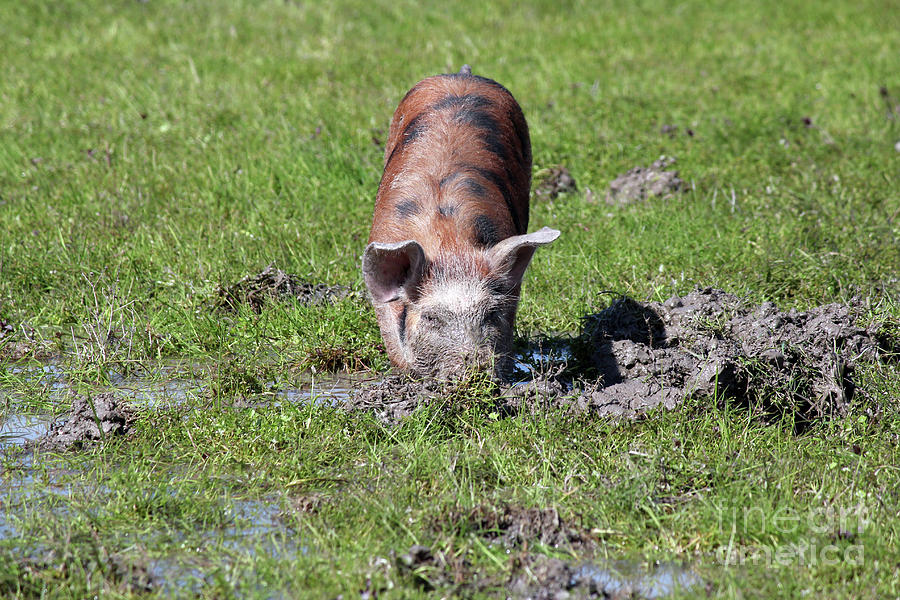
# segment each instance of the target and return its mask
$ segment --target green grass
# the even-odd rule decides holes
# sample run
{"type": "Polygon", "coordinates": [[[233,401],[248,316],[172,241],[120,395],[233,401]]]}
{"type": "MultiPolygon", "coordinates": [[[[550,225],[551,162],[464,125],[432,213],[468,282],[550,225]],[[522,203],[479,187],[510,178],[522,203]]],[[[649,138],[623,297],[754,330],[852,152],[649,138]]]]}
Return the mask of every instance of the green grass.
{"type": "Polygon", "coordinates": [[[196,385],[183,406],[143,411],[133,438],[71,455],[4,456],[0,472],[0,503],[21,537],[0,536],[0,596],[141,596],[120,571],[166,563],[209,576],[197,590],[187,584],[149,594],[263,597],[271,590],[351,597],[369,584],[390,598],[426,595],[390,558],[417,543],[432,546],[502,583],[516,560],[446,517],[485,504],[555,507],[566,520],[593,532],[603,558],[689,562],[719,597],[897,597],[900,398],[896,362],[864,371],[859,404],[845,420],[817,423],[798,436],[789,422],[762,422],[748,410],[708,402],[630,423],[571,418],[551,413],[498,419],[480,405],[420,411],[395,429],[367,417],[320,406],[271,405],[267,392],[315,369],[383,370],[388,366],[359,275],[389,120],[398,100],[419,78],[469,65],[512,90],[530,123],[536,170],[561,164],[570,169],[580,190],[531,207],[531,230],[548,224],[564,234],[539,252],[528,274],[517,325],[520,337],[578,334],[581,317],[607,306],[611,291],[654,301],[704,285],[798,309],[862,295],[895,341],[900,311],[900,58],[897,53],[900,14],[890,2],[832,3],[451,3],[158,2],[5,3],[0,21],[0,321],[15,329],[0,339],[0,412],[64,411],[69,397],[13,367],[15,345],[56,360],[70,387],[82,393],[173,364],[196,385]],[[330,307],[273,301],[260,312],[212,310],[216,290],[272,264],[315,283],[349,285],[356,293],[330,307]],[[648,165],[662,154],[675,155],[686,193],[617,209],[602,201],[609,182],[632,166],[648,165]],[[864,561],[826,564],[790,559],[797,544],[864,548],[864,561]],[[235,546],[226,543],[252,523],[232,506],[273,506],[274,521],[235,546]],[[741,556],[782,552],[787,559],[727,568],[719,559],[729,549],[741,556]],[[870,520],[842,527],[827,511],[860,508],[870,520]],[[253,409],[231,407],[244,395],[259,401],[253,409]]]}

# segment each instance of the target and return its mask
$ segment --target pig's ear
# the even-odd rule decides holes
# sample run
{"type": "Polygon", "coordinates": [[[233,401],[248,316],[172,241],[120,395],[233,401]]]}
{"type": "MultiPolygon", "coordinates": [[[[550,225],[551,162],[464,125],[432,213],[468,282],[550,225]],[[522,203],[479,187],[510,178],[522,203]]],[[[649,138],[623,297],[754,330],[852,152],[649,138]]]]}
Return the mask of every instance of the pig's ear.
{"type": "Polygon", "coordinates": [[[537,247],[551,243],[561,234],[558,230],[545,227],[538,231],[528,234],[514,236],[503,240],[491,249],[488,255],[494,274],[507,280],[511,288],[517,287],[521,282],[525,272],[532,259],[537,247]]]}
{"type": "Polygon", "coordinates": [[[422,246],[413,239],[401,242],[393,243],[372,242],[366,248],[363,257],[362,269],[365,283],[375,303],[380,304],[400,299],[412,298],[421,279],[425,266],[425,255],[422,246]]]}

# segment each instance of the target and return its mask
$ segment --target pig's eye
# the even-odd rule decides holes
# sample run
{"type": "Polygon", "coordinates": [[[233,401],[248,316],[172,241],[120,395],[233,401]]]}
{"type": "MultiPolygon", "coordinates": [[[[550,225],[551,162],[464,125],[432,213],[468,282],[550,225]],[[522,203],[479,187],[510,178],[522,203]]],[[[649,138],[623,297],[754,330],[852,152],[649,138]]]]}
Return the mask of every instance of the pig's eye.
{"type": "Polygon", "coordinates": [[[438,313],[424,313],[420,316],[422,321],[429,326],[441,326],[446,324],[446,318],[442,315],[438,313]]]}

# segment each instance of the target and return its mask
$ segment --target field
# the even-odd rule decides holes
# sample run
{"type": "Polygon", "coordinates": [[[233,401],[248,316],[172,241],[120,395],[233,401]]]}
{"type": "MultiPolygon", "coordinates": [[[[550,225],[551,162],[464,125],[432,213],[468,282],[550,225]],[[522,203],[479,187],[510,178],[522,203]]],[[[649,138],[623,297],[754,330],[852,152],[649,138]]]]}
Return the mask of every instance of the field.
{"type": "MultiPolygon", "coordinates": [[[[64,2],[3,4],[0,106],[0,596],[17,598],[148,597],[329,598],[496,597],[900,597],[900,22],[900,13],[891,2],[496,2],[64,2]],[[856,360],[836,345],[818,364],[796,361],[786,379],[748,378],[739,393],[720,385],[663,407],[618,417],[595,410],[569,411],[564,398],[498,405],[498,385],[476,376],[392,418],[345,392],[394,381],[360,274],[391,114],[407,90],[421,78],[464,65],[507,86],[522,106],[530,128],[536,188],[566,167],[577,185],[557,195],[532,194],[530,230],[550,225],[563,233],[553,245],[540,249],[527,273],[515,331],[518,357],[544,376],[559,369],[575,378],[597,378],[590,326],[630,298],[646,307],[698,289],[722,289],[750,307],[769,301],[793,315],[838,302],[876,350],[856,360]],[[664,194],[626,203],[606,201],[611,182],[634,167],[648,167],[664,154],[683,183],[664,194]],[[56,446],[36,440],[74,408],[85,429],[101,426],[95,442],[56,446]],[[818,376],[841,384],[827,408],[814,392],[818,376]],[[302,291],[268,297],[286,277],[302,291]]],[[[713,339],[727,339],[725,315],[702,325],[713,339]]]]}

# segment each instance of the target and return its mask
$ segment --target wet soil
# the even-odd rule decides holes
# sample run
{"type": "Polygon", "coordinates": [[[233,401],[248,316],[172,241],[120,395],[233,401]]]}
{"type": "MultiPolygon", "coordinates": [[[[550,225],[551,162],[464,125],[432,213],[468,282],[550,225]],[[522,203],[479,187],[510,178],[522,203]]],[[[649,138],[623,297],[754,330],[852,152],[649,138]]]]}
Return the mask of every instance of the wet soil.
{"type": "MultiPolygon", "coordinates": [[[[660,302],[642,303],[626,297],[615,301],[607,309],[584,318],[584,330],[575,343],[580,357],[560,373],[538,376],[524,384],[498,385],[488,390],[502,415],[547,408],[633,418],[660,406],[673,409],[689,397],[731,397],[749,402],[764,398],[767,409],[794,413],[800,420],[845,415],[856,389],[853,377],[855,364],[878,359],[881,350],[873,332],[856,324],[862,306],[831,304],[804,311],[781,311],[771,302],[755,305],[720,290],[706,288],[660,302]],[[576,373],[592,373],[592,377],[575,378],[576,373]]],[[[352,410],[371,410],[383,422],[396,423],[422,405],[466,397],[465,382],[416,381],[404,376],[393,376],[367,387],[352,390],[345,406],[352,410]]]]}
{"type": "Polygon", "coordinates": [[[628,298],[615,301],[609,308],[586,319],[583,339],[592,354],[591,359],[599,372],[601,386],[590,393],[591,404],[603,412],[632,413],[659,405],[671,408],[688,396],[709,397],[719,394],[740,398],[763,397],[780,408],[790,410],[803,417],[820,417],[846,413],[855,389],[852,377],[855,363],[878,358],[879,348],[873,333],[856,325],[862,307],[830,304],[807,311],[780,311],[771,301],[755,306],[718,289],[698,289],[682,297],[675,296],[662,303],[642,304],[628,298]]]}
{"type": "Polygon", "coordinates": [[[101,393],[92,397],[80,396],[75,397],[67,420],[61,423],[53,424],[47,434],[35,442],[40,449],[58,451],[72,449],[79,449],[87,443],[105,440],[111,437],[124,435],[129,433],[136,417],[134,409],[124,400],[111,393],[101,393]]]}
{"type": "Polygon", "coordinates": [[[248,276],[233,284],[219,287],[214,298],[214,305],[220,309],[233,311],[241,304],[248,304],[256,313],[260,312],[266,301],[294,299],[302,304],[317,304],[335,301],[347,296],[350,290],[343,286],[329,286],[321,283],[313,284],[270,265],[256,275],[248,276]]]}
{"type": "Polygon", "coordinates": [[[566,167],[562,166],[557,166],[549,169],[544,172],[537,175],[538,180],[534,188],[534,195],[537,200],[554,200],[561,194],[577,191],[577,186],[575,180],[566,167]]]}
{"type": "Polygon", "coordinates": [[[677,170],[665,170],[675,162],[675,158],[662,156],[649,167],[638,166],[617,177],[610,185],[605,198],[608,204],[622,206],[653,197],[667,197],[684,188],[684,182],[679,178],[677,170]]]}
{"type": "Polygon", "coordinates": [[[592,598],[613,599],[640,598],[653,599],[668,596],[677,591],[689,590],[703,586],[703,580],[688,568],[676,565],[664,565],[645,567],[625,561],[609,563],[574,562],[541,555],[530,555],[521,558],[513,576],[507,585],[510,597],[538,600],[552,600],[592,598]]]}
{"type": "Polygon", "coordinates": [[[587,531],[580,527],[569,524],[562,519],[555,508],[526,508],[513,505],[504,505],[496,507],[482,505],[467,511],[449,513],[443,521],[456,529],[475,533],[490,543],[502,545],[507,548],[522,548],[529,544],[538,544],[562,550],[582,552],[594,550],[596,543],[587,531]]]}
{"type": "MultiPolygon", "coordinates": [[[[436,535],[448,529],[477,536],[486,544],[501,544],[510,551],[509,574],[505,579],[481,575],[464,558],[417,544],[392,560],[399,574],[415,586],[426,590],[449,589],[462,596],[502,590],[507,597],[540,599],[599,598],[660,598],[674,592],[702,585],[704,581],[688,568],[676,565],[647,566],[629,561],[592,561],[597,545],[588,531],[562,519],[555,509],[527,508],[507,505],[499,507],[480,506],[470,510],[453,512],[439,518],[432,527],[436,535]],[[538,545],[559,549],[569,557],[579,555],[578,559],[552,557],[531,552],[538,545]]],[[[361,591],[361,597],[375,598],[380,590],[373,589],[370,577],[361,591]]]]}

